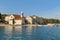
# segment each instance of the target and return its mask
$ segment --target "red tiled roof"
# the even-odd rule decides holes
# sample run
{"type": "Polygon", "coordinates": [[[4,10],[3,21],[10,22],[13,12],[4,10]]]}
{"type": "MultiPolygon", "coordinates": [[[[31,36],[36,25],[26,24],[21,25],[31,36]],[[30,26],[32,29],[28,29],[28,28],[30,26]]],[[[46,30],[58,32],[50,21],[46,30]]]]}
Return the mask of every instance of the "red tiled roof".
{"type": "Polygon", "coordinates": [[[19,15],[17,18],[16,16],[14,20],[22,20],[22,19],[19,15]]]}

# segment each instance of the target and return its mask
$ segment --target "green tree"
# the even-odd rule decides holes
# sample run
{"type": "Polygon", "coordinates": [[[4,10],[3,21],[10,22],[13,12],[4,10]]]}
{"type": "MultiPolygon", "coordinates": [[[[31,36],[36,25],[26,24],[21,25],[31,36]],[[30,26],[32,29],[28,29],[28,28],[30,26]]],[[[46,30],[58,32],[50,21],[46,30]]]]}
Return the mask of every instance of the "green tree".
{"type": "Polygon", "coordinates": [[[0,19],[2,19],[2,16],[0,12],[0,19]]]}

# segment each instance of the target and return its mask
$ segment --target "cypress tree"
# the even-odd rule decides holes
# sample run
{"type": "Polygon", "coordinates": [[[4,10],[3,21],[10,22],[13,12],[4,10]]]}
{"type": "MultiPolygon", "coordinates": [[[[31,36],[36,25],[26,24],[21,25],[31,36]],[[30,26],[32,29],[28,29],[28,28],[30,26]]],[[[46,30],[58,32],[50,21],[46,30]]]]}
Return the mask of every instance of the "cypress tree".
{"type": "Polygon", "coordinates": [[[2,16],[0,11],[0,19],[2,19],[2,16]]]}

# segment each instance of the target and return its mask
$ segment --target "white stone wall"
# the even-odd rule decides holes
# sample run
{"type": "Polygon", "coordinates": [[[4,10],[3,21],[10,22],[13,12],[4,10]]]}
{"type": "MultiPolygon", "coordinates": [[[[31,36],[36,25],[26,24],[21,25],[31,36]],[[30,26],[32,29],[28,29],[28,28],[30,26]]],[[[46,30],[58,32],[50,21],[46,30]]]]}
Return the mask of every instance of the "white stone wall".
{"type": "Polygon", "coordinates": [[[22,20],[15,20],[15,25],[22,25],[22,20]]]}
{"type": "MultiPolygon", "coordinates": [[[[13,20],[15,21],[14,25],[22,25],[22,20],[13,20]]],[[[9,24],[11,24],[12,26],[13,22],[12,19],[11,21],[10,19],[9,24]]]]}
{"type": "Polygon", "coordinates": [[[10,19],[9,24],[13,24],[13,21],[11,20],[10,19]]]}
{"type": "Polygon", "coordinates": [[[6,16],[5,19],[5,21],[9,21],[9,16],[6,16]]]}
{"type": "Polygon", "coordinates": [[[26,19],[28,22],[28,23],[32,24],[32,18],[30,17],[26,17],[26,19]]]}
{"type": "Polygon", "coordinates": [[[12,15],[8,16],[6,16],[5,19],[5,21],[10,21],[10,19],[14,19],[15,17],[12,15]]]}

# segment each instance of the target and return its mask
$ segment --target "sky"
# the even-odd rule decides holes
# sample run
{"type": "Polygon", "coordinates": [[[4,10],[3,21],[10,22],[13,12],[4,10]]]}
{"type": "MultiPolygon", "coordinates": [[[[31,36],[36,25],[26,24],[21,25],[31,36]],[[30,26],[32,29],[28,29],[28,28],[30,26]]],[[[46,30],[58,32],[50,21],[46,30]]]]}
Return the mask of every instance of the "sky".
{"type": "Polygon", "coordinates": [[[3,14],[19,14],[20,16],[20,12],[23,11],[24,12],[24,16],[27,16],[36,15],[40,17],[49,18],[53,18],[60,19],[60,0],[0,0],[0,12],[3,14]]]}

